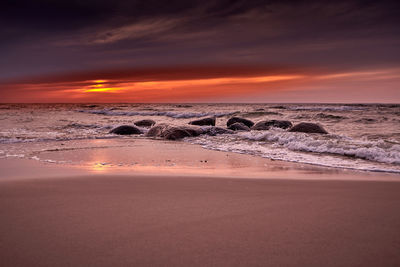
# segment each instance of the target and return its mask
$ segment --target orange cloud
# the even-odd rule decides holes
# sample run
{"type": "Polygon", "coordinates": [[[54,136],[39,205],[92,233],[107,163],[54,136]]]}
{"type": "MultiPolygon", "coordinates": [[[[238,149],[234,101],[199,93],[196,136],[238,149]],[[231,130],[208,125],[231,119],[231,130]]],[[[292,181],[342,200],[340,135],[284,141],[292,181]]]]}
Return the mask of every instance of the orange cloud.
{"type": "Polygon", "coordinates": [[[182,90],[191,91],[190,89],[202,87],[217,86],[225,85],[226,86],[257,84],[262,84],[266,83],[299,79],[303,77],[302,75],[271,75],[269,76],[249,77],[245,78],[241,77],[217,78],[201,79],[178,80],[156,81],[134,82],[117,82],[110,80],[106,81],[102,80],[96,80],[91,84],[84,87],[75,89],[76,92],[85,93],[106,92],[110,92],[114,93],[118,91],[126,91],[133,92],[149,90],[182,90]],[[110,87],[112,84],[115,86],[110,87]]]}
{"type": "MultiPolygon", "coordinates": [[[[324,95],[328,98],[337,95],[336,101],[340,101],[341,97],[361,89],[369,92],[373,96],[375,91],[383,89],[378,85],[385,83],[387,90],[393,94],[399,86],[400,70],[396,69],[388,69],[324,73],[282,70],[276,71],[256,69],[252,72],[246,69],[220,69],[211,67],[208,73],[204,68],[199,68],[197,73],[195,69],[175,70],[168,70],[140,71],[121,73],[101,74],[89,79],[82,76],[59,77],[60,82],[52,78],[30,82],[7,84],[8,90],[1,90],[3,102],[203,102],[246,101],[267,102],[273,99],[283,102],[290,100],[300,102],[305,100],[316,102],[322,101],[329,102],[329,98],[324,100],[324,95]],[[286,97],[290,94],[290,99],[286,97]],[[315,99],[311,96],[315,94],[315,99]]],[[[393,95],[392,100],[400,97],[393,95]]],[[[356,98],[353,102],[360,102],[356,98]]],[[[380,90],[378,96],[383,94],[380,90]]],[[[377,101],[375,97],[370,99],[377,101]]]]}

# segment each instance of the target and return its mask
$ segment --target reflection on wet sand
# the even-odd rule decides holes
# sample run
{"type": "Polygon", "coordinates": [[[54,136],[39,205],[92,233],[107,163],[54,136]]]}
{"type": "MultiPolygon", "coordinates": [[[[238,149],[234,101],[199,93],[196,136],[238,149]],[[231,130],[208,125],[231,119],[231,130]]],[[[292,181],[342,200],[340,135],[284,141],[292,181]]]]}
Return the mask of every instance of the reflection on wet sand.
{"type": "Polygon", "coordinates": [[[288,163],[280,161],[275,161],[259,157],[234,153],[206,150],[199,146],[181,142],[142,139],[118,140],[98,140],[66,142],[64,150],[43,150],[36,153],[36,157],[45,162],[55,162],[59,165],[90,174],[109,174],[116,173],[133,175],[138,174],[149,174],[205,176],[260,178],[315,179],[363,179],[387,179],[390,175],[382,174],[348,171],[303,164],[288,163]]]}

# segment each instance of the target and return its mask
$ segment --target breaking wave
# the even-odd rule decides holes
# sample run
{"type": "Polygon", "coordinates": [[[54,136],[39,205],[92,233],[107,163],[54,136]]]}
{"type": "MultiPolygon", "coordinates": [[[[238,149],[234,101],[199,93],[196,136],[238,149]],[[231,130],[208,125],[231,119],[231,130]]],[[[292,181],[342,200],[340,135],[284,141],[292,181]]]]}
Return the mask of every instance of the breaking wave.
{"type": "Polygon", "coordinates": [[[400,145],[384,141],[358,140],[345,136],[331,135],[323,135],[288,132],[280,129],[273,129],[268,131],[261,131],[243,132],[232,135],[224,135],[213,137],[204,137],[187,139],[188,142],[201,145],[205,148],[223,151],[254,155],[272,159],[331,167],[361,170],[400,173],[400,145]]]}
{"type": "Polygon", "coordinates": [[[276,130],[267,132],[259,133],[251,132],[238,134],[241,138],[258,141],[265,141],[272,142],[275,146],[277,145],[282,146],[290,150],[297,151],[321,153],[334,154],[349,157],[379,162],[383,163],[396,164],[400,165],[400,145],[386,142],[382,140],[378,141],[373,141],[355,140],[351,138],[334,135],[323,136],[312,135],[301,133],[296,133],[276,130]]]}
{"type": "Polygon", "coordinates": [[[363,106],[357,105],[353,106],[349,106],[346,105],[342,106],[289,106],[288,108],[289,110],[300,111],[356,111],[363,110],[366,108],[363,106]]]}

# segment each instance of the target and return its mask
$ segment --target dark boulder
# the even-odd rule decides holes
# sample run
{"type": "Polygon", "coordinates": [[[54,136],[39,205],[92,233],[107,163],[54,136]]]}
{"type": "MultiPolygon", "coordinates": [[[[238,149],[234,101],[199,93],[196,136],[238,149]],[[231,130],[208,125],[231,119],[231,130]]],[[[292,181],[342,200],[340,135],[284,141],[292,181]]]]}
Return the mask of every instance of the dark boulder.
{"type": "Polygon", "coordinates": [[[122,126],[117,127],[111,130],[110,133],[121,135],[129,135],[138,134],[142,134],[142,132],[138,127],[126,125],[122,125],[122,126]]]}
{"type": "Polygon", "coordinates": [[[146,136],[151,137],[162,137],[162,135],[167,129],[172,127],[166,124],[162,123],[152,127],[147,133],[146,136]]]}
{"type": "Polygon", "coordinates": [[[150,127],[156,124],[156,122],[152,120],[148,119],[144,119],[146,120],[142,120],[134,122],[135,125],[142,127],[150,127]]]}
{"type": "Polygon", "coordinates": [[[216,121],[215,117],[208,117],[210,118],[205,118],[197,120],[195,120],[188,123],[192,125],[197,125],[201,126],[208,125],[215,126],[216,121]]]}
{"type": "Polygon", "coordinates": [[[179,128],[189,132],[191,136],[198,136],[204,133],[204,132],[201,128],[197,127],[195,129],[195,127],[179,126],[181,127],[177,127],[179,128]]]}
{"type": "Polygon", "coordinates": [[[328,133],[321,125],[313,123],[308,123],[302,122],[298,124],[297,124],[290,129],[289,131],[292,132],[299,132],[310,133],[314,133],[327,134],[328,133]]]}
{"type": "Polygon", "coordinates": [[[176,140],[181,139],[185,137],[189,137],[192,136],[190,132],[184,129],[177,127],[173,127],[169,129],[164,133],[163,138],[170,140],[176,140]]]}
{"type": "Polygon", "coordinates": [[[251,127],[254,125],[254,122],[251,121],[243,118],[238,117],[234,117],[230,118],[227,122],[227,127],[230,128],[228,127],[235,123],[241,123],[250,128],[251,127]]]}
{"type": "Polygon", "coordinates": [[[203,133],[203,130],[199,128],[195,128],[183,126],[170,126],[165,124],[161,124],[151,128],[146,135],[146,136],[153,137],[159,137],[170,140],[177,140],[186,137],[190,137],[197,136],[203,133]]]}
{"type": "Polygon", "coordinates": [[[171,127],[169,128],[164,132],[162,137],[169,140],[176,140],[181,139],[185,137],[192,137],[197,136],[203,133],[201,129],[196,129],[188,127],[180,126],[178,127],[171,127]]]}
{"type": "Polygon", "coordinates": [[[208,135],[213,136],[221,134],[230,134],[234,133],[234,131],[220,127],[208,127],[204,129],[203,130],[203,134],[204,134],[208,135]]]}
{"type": "Polygon", "coordinates": [[[250,131],[250,128],[249,127],[242,123],[237,122],[232,124],[228,127],[230,130],[237,131],[250,131]]]}
{"type": "Polygon", "coordinates": [[[272,127],[280,128],[285,129],[292,127],[292,123],[290,121],[280,120],[264,120],[266,121],[261,121],[255,124],[251,129],[254,130],[268,130],[272,127]]]}
{"type": "Polygon", "coordinates": [[[181,139],[185,137],[190,137],[191,135],[191,133],[190,132],[180,128],[176,127],[171,127],[173,128],[168,129],[164,135],[163,138],[170,140],[176,140],[181,139]]]}

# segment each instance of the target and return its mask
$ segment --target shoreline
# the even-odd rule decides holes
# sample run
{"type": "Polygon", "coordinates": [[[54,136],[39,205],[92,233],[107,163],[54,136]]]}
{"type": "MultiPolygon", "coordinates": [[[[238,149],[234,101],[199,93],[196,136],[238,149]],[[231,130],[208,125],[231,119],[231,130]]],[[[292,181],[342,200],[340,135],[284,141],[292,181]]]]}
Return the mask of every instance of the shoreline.
{"type": "Polygon", "coordinates": [[[320,180],[366,180],[389,181],[400,181],[400,174],[396,173],[364,171],[349,169],[344,169],[301,163],[267,159],[262,157],[232,152],[227,152],[203,148],[199,145],[183,142],[147,139],[97,139],[93,140],[85,140],[63,141],[63,147],[59,149],[59,142],[48,142],[44,144],[20,144],[32,152],[23,158],[0,158],[1,176],[7,179],[14,179],[35,178],[43,176],[54,177],[80,175],[103,174],[126,175],[149,175],[188,176],[193,177],[197,176],[239,178],[320,180]]]}

